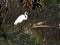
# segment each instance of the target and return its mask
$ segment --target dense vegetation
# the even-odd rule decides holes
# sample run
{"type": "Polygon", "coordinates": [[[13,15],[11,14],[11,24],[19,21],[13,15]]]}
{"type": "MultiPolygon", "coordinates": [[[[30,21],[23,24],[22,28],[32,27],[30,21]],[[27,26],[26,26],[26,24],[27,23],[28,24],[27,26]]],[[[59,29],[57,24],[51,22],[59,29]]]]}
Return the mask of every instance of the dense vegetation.
{"type": "Polygon", "coordinates": [[[58,9],[56,3],[57,5],[56,0],[47,0],[49,1],[45,0],[39,0],[37,1],[40,5],[33,7],[33,2],[32,1],[34,0],[28,0],[30,1],[26,0],[1,0],[0,3],[0,45],[60,45],[60,35],[59,35],[60,33],[60,29],[56,28],[46,28],[48,27],[42,28],[32,28],[34,29],[31,28],[33,24],[35,24],[41,21],[46,21],[46,23],[44,24],[48,25],[58,27],[58,26],[60,19],[58,17],[57,12],[58,14],[58,9]],[[28,11],[29,15],[28,14],[29,17],[27,21],[24,21],[20,24],[19,24],[16,26],[13,24],[17,17],[21,14],[25,12],[26,11],[28,11]]]}
{"type": "Polygon", "coordinates": [[[57,0],[57,3],[60,4],[60,0],[57,0]]]}

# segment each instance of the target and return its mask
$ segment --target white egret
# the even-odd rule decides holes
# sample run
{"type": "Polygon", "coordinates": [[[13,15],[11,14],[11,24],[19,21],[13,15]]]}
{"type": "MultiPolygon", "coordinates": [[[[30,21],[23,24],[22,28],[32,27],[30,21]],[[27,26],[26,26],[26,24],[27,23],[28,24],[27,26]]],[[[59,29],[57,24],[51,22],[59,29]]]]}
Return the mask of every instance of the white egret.
{"type": "Polygon", "coordinates": [[[27,12],[25,12],[25,13],[19,16],[14,23],[14,25],[18,25],[16,24],[21,23],[24,21],[22,20],[27,20],[28,18],[27,14],[29,13],[27,12]]]}

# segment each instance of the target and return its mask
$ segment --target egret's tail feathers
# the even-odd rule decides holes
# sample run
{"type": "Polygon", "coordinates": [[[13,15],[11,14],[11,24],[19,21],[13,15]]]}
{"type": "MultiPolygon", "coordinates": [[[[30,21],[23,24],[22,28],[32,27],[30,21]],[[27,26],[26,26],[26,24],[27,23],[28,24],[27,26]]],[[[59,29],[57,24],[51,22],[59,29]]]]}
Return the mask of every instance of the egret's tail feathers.
{"type": "Polygon", "coordinates": [[[16,21],[15,23],[14,21],[14,25],[17,25],[16,21]]]}

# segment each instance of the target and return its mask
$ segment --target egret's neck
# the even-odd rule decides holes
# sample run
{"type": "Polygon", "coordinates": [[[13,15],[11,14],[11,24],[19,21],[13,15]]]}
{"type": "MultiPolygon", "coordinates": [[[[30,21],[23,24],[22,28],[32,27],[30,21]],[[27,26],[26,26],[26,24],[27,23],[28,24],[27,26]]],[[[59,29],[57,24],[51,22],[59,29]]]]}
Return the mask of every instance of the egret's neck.
{"type": "Polygon", "coordinates": [[[25,19],[23,20],[27,20],[28,16],[26,15],[25,14],[25,19]]]}
{"type": "Polygon", "coordinates": [[[26,15],[26,14],[27,13],[23,14],[26,15]]]}

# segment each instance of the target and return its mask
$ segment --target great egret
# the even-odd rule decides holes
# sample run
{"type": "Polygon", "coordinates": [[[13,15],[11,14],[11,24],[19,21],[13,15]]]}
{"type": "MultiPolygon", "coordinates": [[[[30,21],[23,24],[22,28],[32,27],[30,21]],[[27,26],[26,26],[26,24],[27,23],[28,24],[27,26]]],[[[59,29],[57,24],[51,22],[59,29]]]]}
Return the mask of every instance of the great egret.
{"type": "Polygon", "coordinates": [[[27,20],[28,18],[27,14],[29,13],[27,12],[25,12],[25,13],[19,16],[14,23],[14,25],[17,25],[18,23],[22,23],[23,20],[27,20]]]}

